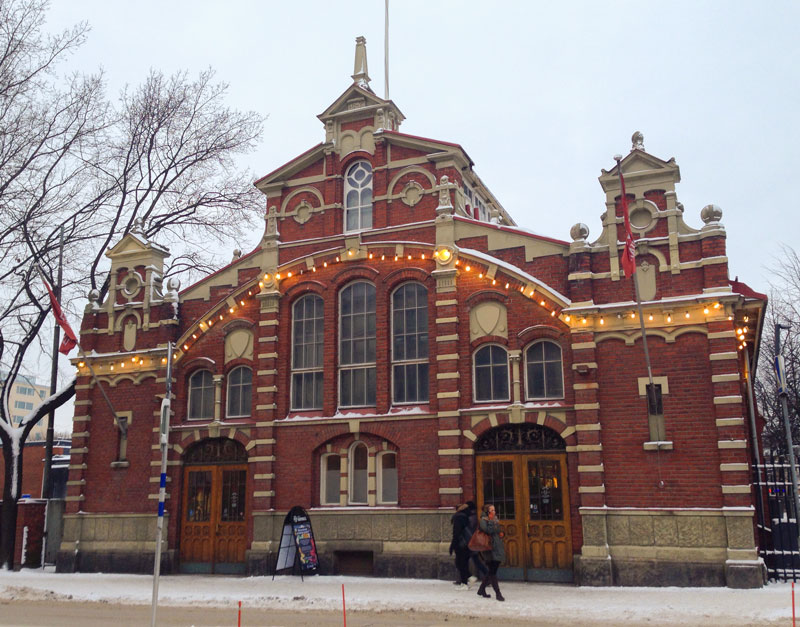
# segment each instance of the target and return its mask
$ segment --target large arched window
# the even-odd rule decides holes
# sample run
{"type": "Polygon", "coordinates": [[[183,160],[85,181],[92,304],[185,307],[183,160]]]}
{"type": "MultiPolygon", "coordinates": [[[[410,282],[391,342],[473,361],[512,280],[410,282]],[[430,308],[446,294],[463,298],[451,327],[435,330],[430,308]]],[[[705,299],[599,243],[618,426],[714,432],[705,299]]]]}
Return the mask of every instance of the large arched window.
{"type": "Polygon", "coordinates": [[[525,352],[526,377],[527,399],[563,398],[564,394],[562,359],[561,347],[554,342],[545,340],[532,344],[525,352]]]}
{"type": "Polygon", "coordinates": [[[510,401],[509,392],[508,361],[507,352],[501,345],[486,345],[477,350],[474,357],[474,382],[475,400],[479,402],[492,401],[510,401]]]}
{"type": "Polygon", "coordinates": [[[227,398],[227,417],[243,417],[251,415],[252,393],[252,372],[250,368],[245,366],[240,366],[233,369],[228,375],[227,398]]]}
{"type": "Polygon", "coordinates": [[[376,373],[376,337],[375,288],[371,283],[358,282],[345,287],[340,294],[339,389],[339,406],[344,407],[370,406],[375,405],[376,373]]]}
{"type": "Polygon", "coordinates": [[[291,407],[296,410],[322,409],[323,383],[323,346],[324,328],[323,299],[315,294],[309,294],[299,299],[293,306],[292,333],[292,358],[291,407]]]}
{"type": "Polygon", "coordinates": [[[409,403],[426,402],[428,398],[428,328],[427,291],[420,283],[408,283],[398,288],[392,295],[392,349],[393,403],[409,403]]]}
{"type": "Polygon", "coordinates": [[[192,374],[189,380],[188,409],[188,419],[213,419],[214,391],[213,378],[211,372],[207,370],[198,370],[192,374]]]}
{"type": "Polygon", "coordinates": [[[345,175],[344,196],[344,216],[345,222],[344,231],[349,232],[372,228],[372,169],[369,161],[358,161],[349,167],[345,175]]]}
{"type": "Polygon", "coordinates": [[[351,504],[367,504],[368,500],[368,450],[366,445],[362,442],[357,442],[351,447],[349,457],[349,489],[348,502],[351,504]]]}

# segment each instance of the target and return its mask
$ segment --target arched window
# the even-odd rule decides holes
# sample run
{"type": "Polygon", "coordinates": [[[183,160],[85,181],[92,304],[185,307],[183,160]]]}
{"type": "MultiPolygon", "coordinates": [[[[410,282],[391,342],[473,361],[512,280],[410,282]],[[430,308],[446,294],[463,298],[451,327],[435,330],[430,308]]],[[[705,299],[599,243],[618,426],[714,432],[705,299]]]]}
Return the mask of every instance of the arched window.
{"type": "Polygon", "coordinates": [[[525,353],[527,399],[563,398],[564,394],[562,359],[561,347],[554,342],[545,340],[532,344],[525,353]]]}
{"type": "Polygon", "coordinates": [[[245,366],[240,366],[233,369],[228,375],[227,400],[227,417],[242,417],[251,415],[252,391],[252,372],[250,368],[245,366]]]}
{"type": "Polygon", "coordinates": [[[344,407],[371,406],[375,405],[376,373],[376,337],[375,288],[371,283],[358,282],[345,287],[340,294],[340,338],[339,347],[340,383],[339,406],[344,407]]]}
{"type": "Polygon", "coordinates": [[[296,410],[322,409],[323,383],[323,339],[324,335],[323,322],[323,299],[315,294],[309,294],[299,299],[293,306],[292,327],[292,356],[291,407],[296,410]]]}
{"type": "Polygon", "coordinates": [[[340,505],[341,457],[337,454],[324,454],[321,459],[320,498],[321,505],[340,505]]]}
{"type": "Polygon", "coordinates": [[[214,391],[213,379],[211,372],[207,370],[198,370],[192,374],[189,380],[188,409],[188,419],[213,419],[214,391]]]}
{"type": "Polygon", "coordinates": [[[381,504],[394,504],[398,503],[398,482],[396,453],[390,451],[380,452],[377,459],[378,502],[381,504]]]}
{"type": "Polygon", "coordinates": [[[420,283],[408,283],[395,290],[392,297],[392,327],[393,403],[409,403],[426,402],[428,398],[428,326],[427,291],[420,283]]]}
{"type": "Polygon", "coordinates": [[[357,442],[351,447],[349,455],[349,495],[348,502],[351,504],[367,504],[368,484],[368,449],[364,443],[357,442]]]}
{"type": "Polygon", "coordinates": [[[345,231],[350,232],[372,228],[372,169],[369,161],[358,161],[350,166],[345,174],[344,197],[344,205],[345,231]]]}
{"type": "Polygon", "coordinates": [[[509,392],[508,363],[507,352],[502,346],[493,345],[482,346],[474,355],[474,382],[475,400],[479,402],[486,401],[510,401],[509,392]]]}

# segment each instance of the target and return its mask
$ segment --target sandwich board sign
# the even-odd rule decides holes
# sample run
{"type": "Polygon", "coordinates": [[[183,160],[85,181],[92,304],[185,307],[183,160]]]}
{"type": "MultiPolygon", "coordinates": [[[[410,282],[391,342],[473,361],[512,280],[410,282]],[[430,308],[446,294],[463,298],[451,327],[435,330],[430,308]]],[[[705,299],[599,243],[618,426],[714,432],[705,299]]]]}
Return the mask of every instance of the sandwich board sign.
{"type": "Polygon", "coordinates": [[[273,579],[277,572],[291,569],[293,573],[295,566],[299,562],[300,576],[317,574],[319,565],[313,531],[309,517],[302,507],[295,506],[288,513],[284,520],[278,552],[273,573],[273,579]]]}

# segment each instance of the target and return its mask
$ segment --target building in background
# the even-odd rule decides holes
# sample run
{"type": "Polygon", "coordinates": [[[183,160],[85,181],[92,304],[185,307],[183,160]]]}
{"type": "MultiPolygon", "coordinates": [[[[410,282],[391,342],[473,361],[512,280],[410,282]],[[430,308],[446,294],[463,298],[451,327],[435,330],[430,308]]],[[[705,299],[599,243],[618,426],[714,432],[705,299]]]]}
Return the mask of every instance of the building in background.
{"type": "MultiPolygon", "coordinates": [[[[42,385],[35,379],[21,374],[10,384],[11,389],[8,399],[10,416],[13,424],[18,425],[28,413],[37,407],[43,400],[49,396],[49,385],[42,385]]],[[[46,439],[47,419],[43,419],[30,432],[27,442],[31,442],[46,439]]],[[[0,382],[0,388],[6,384],[7,373],[3,373],[0,382]]]]}
{"type": "MultiPolygon", "coordinates": [[[[758,429],[746,403],[745,373],[755,367],[765,297],[729,277],[722,211],[712,204],[691,216],[678,200],[679,166],[646,152],[640,133],[620,165],[626,178],[644,320],[639,318],[632,281],[621,274],[620,257],[625,236],[617,165],[600,172],[600,234],[593,240],[579,213],[569,241],[521,230],[476,173],[472,159],[459,144],[402,133],[400,108],[370,90],[363,39],[358,39],[353,83],[318,117],[325,129],[323,141],[255,183],[265,196],[266,230],[257,248],[180,292],[176,280],[163,281],[163,261],[170,253],[135,228],[109,250],[111,287],[104,302],[93,292],[81,327],[81,343],[118,413],[113,418],[84,361],[74,360],[79,372],[60,570],[152,572],[159,477],[159,410],[165,391],[167,341],[176,341],[167,485],[167,531],[162,564],[168,571],[265,574],[271,570],[286,512],[297,504],[309,510],[323,572],[364,572],[382,576],[452,577],[450,516],[460,502],[494,503],[506,535],[506,578],[602,585],[762,585],[764,568],[757,554],[749,467],[758,429]],[[646,328],[655,386],[650,403],[641,322],[646,328]]],[[[527,211],[545,211],[532,188],[527,211]]]]}

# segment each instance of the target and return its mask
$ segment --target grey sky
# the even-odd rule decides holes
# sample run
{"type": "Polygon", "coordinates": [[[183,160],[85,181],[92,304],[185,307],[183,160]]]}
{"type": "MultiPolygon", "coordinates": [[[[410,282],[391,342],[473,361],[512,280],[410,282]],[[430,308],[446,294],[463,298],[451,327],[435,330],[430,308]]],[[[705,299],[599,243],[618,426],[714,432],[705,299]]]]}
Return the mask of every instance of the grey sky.
{"type": "MultiPolygon", "coordinates": [[[[646,151],[663,159],[675,156],[684,181],[677,188],[687,223],[699,228],[701,207],[712,202],[723,208],[731,273],[760,291],[768,290],[768,267],[780,242],[794,244],[798,223],[795,207],[796,146],[800,143],[797,25],[800,21],[800,3],[790,2],[499,2],[392,0],[390,18],[390,95],[406,116],[403,132],[460,143],[475,162],[476,171],[519,225],[547,236],[568,240],[572,224],[586,222],[592,240],[599,235],[605,197],[597,181],[601,168],[611,169],[615,153],[628,154],[632,132],[643,131],[646,151]]],[[[355,36],[366,36],[372,90],[383,97],[383,0],[262,2],[55,0],[47,27],[56,30],[85,19],[92,27],[88,43],[69,61],[68,68],[90,71],[103,66],[110,95],[142,81],[151,66],[169,73],[182,68],[194,73],[211,65],[230,86],[230,105],[268,114],[262,146],[243,163],[260,177],[324,139],[318,115],[351,83],[355,36]]],[[[253,233],[250,241],[230,243],[232,248],[253,249],[261,233],[253,233]]]]}

